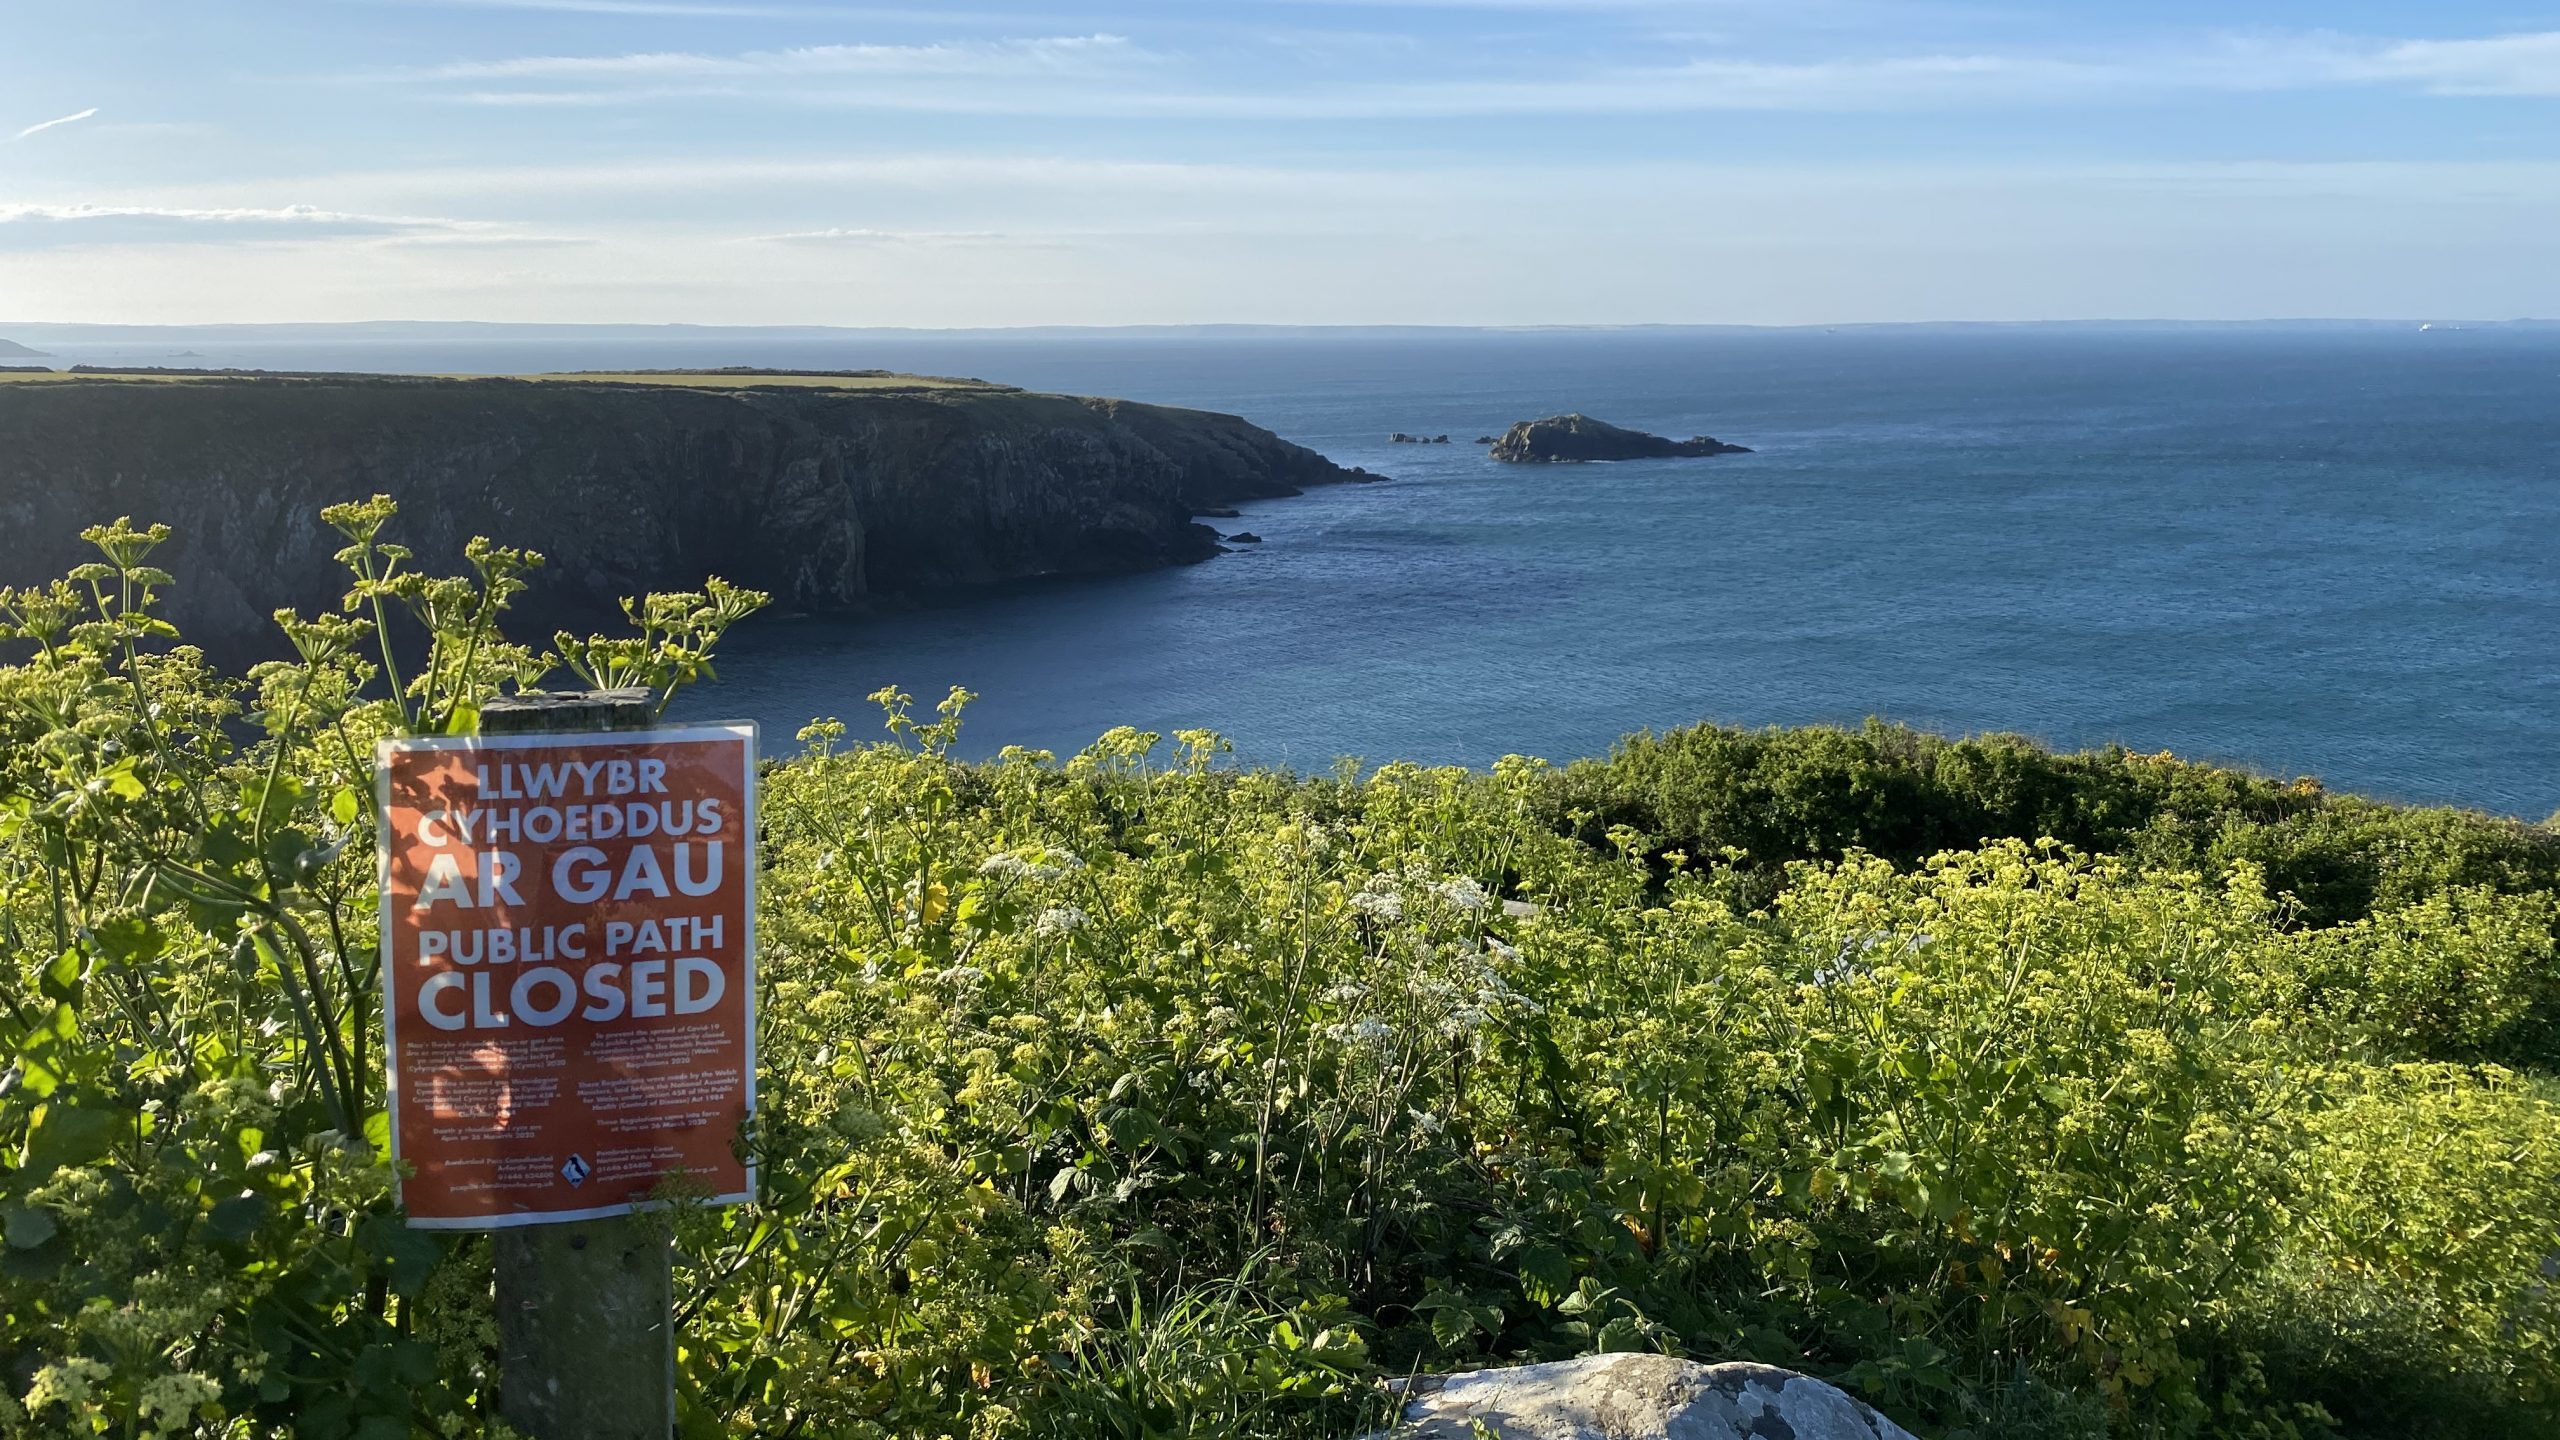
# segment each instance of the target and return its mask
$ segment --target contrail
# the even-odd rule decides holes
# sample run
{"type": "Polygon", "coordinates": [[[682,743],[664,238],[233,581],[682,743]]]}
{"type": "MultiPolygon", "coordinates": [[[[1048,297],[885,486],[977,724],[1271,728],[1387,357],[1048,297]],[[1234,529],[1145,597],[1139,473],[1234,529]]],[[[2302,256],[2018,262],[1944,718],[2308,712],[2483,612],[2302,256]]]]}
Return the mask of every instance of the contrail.
{"type": "Polygon", "coordinates": [[[99,113],[97,106],[64,116],[27,127],[11,137],[12,143],[24,140],[43,131],[84,120],[99,113]]]}

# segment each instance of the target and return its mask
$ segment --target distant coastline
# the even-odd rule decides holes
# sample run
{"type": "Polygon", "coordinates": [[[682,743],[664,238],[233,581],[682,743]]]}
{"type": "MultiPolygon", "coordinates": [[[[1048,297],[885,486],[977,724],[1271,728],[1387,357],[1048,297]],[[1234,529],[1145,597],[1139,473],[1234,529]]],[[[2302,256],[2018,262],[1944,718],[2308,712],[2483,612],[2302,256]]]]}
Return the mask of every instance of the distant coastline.
{"type": "Polygon", "coordinates": [[[23,344],[106,345],[128,342],[166,343],[471,339],[489,341],[597,340],[737,337],[745,340],[874,336],[1084,340],[1113,339],[1420,338],[1477,334],[1777,334],[1832,331],[1935,333],[1988,331],[2116,332],[2309,331],[2414,331],[2423,325],[2465,332],[2560,330],[2560,317],[2479,318],[2456,315],[2414,315],[2402,317],[2112,318],[1875,321],[1837,320],[1765,325],[1682,321],[1489,324],[1318,324],[1230,322],[1167,325],[971,327],[597,323],[558,324],[492,321],[407,321],[140,324],[0,319],[0,336],[23,344]]]}

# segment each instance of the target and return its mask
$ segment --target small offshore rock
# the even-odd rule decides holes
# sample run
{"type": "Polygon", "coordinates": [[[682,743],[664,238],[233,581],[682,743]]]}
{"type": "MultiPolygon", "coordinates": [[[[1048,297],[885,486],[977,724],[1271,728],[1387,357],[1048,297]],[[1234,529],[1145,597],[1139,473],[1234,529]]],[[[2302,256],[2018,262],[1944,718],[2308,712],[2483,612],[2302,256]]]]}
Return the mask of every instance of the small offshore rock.
{"type": "Polygon", "coordinates": [[[1917,1440],[1913,1435],[1863,1402],[1825,1382],[1777,1367],[1743,1363],[1704,1364],[1651,1354],[1619,1353],[1545,1364],[1473,1371],[1439,1378],[1423,1377],[1402,1387],[1406,1399],[1399,1426],[1371,1440],[1736,1440],[1917,1440]]]}
{"type": "Polygon", "coordinates": [[[1231,543],[1244,544],[1258,544],[1263,543],[1262,537],[1252,532],[1247,531],[1225,536],[1226,540],[1231,543]]]}
{"type": "Polygon", "coordinates": [[[1620,427],[1575,412],[1515,424],[1494,444],[1490,453],[1493,459],[1515,463],[1560,463],[1705,456],[1749,452],[1747,447],[1729,444],[1703,435],[1680,441],[1620,427]]]}
{"type": "Polygon", "coordinates": [[[1474,443],[1479,445],[1490,446],[1498,443],[1497,437],[1490,435],[1479,435],[1474,443]]]}

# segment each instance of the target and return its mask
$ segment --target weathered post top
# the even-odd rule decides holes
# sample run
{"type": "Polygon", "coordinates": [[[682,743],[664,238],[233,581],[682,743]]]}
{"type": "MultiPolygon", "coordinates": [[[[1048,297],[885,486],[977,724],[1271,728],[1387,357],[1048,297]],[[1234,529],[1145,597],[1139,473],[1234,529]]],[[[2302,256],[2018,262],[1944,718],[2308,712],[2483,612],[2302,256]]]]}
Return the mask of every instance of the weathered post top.
{"type": "Polygon", "coordinates": [[[489,699],[480,710],[480,731],[492,735],[623,730],[645,728],[655,720],[652,692],[644,686],[597,690],[519,694],[489,699]]]}

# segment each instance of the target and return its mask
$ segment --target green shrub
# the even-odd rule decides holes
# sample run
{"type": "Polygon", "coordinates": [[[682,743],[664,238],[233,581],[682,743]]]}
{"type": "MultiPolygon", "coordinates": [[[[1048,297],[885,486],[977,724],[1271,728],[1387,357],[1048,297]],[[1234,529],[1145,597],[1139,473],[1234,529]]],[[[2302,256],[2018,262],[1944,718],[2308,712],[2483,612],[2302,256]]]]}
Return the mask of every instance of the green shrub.
{"type": "MultiPolygon", "coordinates": [[[[386,734],[468,729],[485,696],[533,682],[553,661],[500,640],[495,623],[540,558],[474,540],[471,579],[422,577],[381,534],[393,506],[381,498],[324,514],[348,538],[348,616],[277,616],[297,658],[258,666],[244,682],[213,673],[153,610],[172,577],[148,564],[167,530],[118,523],[87,532],[103,557],[50,587],[0,594],[0,640],[17,641],[24,660],[0,669],[0,1040],[13,1060],[0,1080],[0,1371],[0,1431],[31,1434],[294,1433],[319,1436],[475,1428],[488,1373],[487,1282],[437,1285],[452,1243],[403,1227],[394,1209],[380,1071],[371,779],[373,742],[386,734]],[[415,651],[393,644],[392,618],[414,621],[415,651]]],[[[653,657],[634,677],[670,689],[697,672],[712,638],[762,598],[714,584],[705,595],[654,597],[637,613],[653,657]]]]}
{"type": "MultiPolygon", "coordinates": [[[[1950,740],[1872,721],[1858,732],[1821,727],[1751,731],[1709,726],[1630,736],[1607,758],[1568,766],[1548,803],[1552,822],[1595,844],[1617,827],[1640,832],[1660,874],[1679,867],[1715,871],[1738,904],[1763,905],[1781,888],[1786,864],[1869,852],[1905,867],[1997,840],[2056,840],[2085,853],[2121,855],[2144,873],[2223,876],[2239,865],[2255,866],[2291,924],[2318,928],[2374,919],[2472,887],[2514,897],[2560,892],[2560,833],[2474,812],[2328,795],[2310,780],[2288,783],[2122,748],[2058,755],[2012,735],[1950,740]]],[[[2449,1029],[2408,1029],[2402,1053],[2421,1058],[2490,1059],[2545,1067],[2560,1059],[2560,975],[2545,961],[2538,977],[2514,977],[2523,991],[2495,998],[2525,1005],[2492,1025],[2448,1016],[2449,1029]]]]}
{"type": "MultiPolygon", "coordinates": [[[[1233,768],[1216,736],[1113,732],[1076,757],[953,758],[964,694],[927,719],[887,691],[888,739],[856,745],[831,721],[764,777],[757,1204],[677,1209],[680,1420],[689,1436],[1341,1435],[1378,1419],[1377,1376],[1629,1348],[1780,1363],[1838,1379],[1924,1432],[1949,1436],[2549,1434],[2560,1421],[2560,1110],[2547,1077],[2554,965],[2546,837],[2455,812],[2405,811],[2173,761],[1883,730],[1638,736],[1609,762],[1298,776],[1233,768]]],[[[342,510],[361,620],[289,621],[299,658],[226,681],[150,617],[146,531],[100,530],[110,560],[79,583],[0,599],[26,658],[0,671],[0,1045],[0,1435],[483,1434],[493,1368],[486,1244],[405,1230],[392,1204],[373,1003],[370,742],[403,729],[467,730],[487,695],[534,682],[548,659],[499,642],[494,624],[529,557],[477,546],[474,581],[408,580],[376,506],[342,510]],[[369,633],[404,612],[424,623],[414,656],[369,633]]],[[[679,685],[752,598],[719,587],[634,607],[648,643],[556,642],[578,676],[679,685]]]]}

